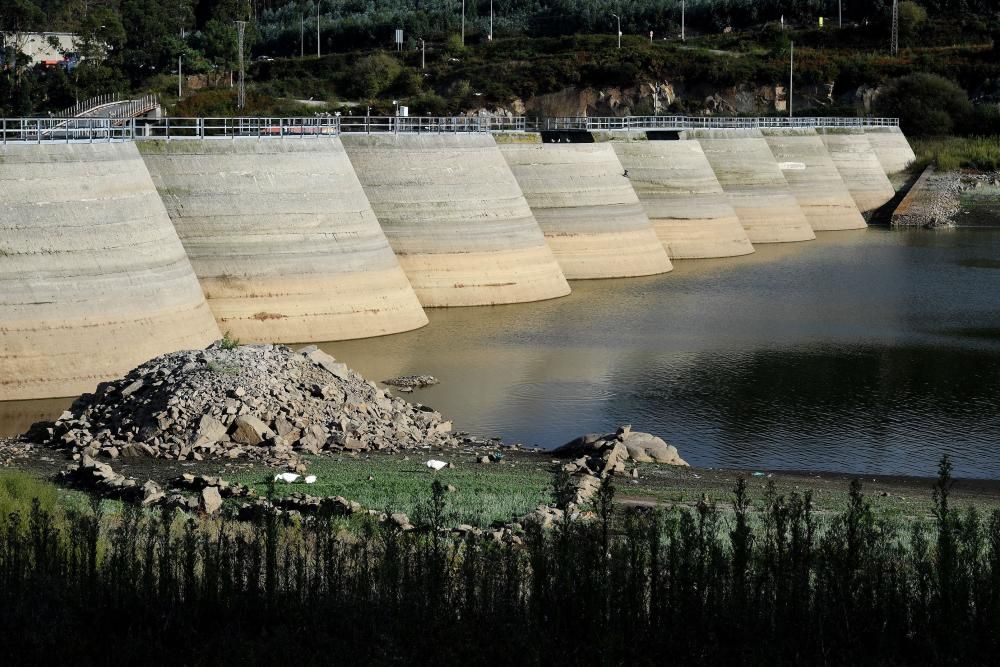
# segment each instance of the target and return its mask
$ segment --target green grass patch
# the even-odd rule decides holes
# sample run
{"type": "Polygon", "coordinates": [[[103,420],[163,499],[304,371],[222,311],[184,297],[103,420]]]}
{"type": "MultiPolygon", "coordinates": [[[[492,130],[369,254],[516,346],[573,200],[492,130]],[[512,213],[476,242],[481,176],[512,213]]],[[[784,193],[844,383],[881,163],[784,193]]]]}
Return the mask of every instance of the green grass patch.
{"type": "Polygon", "coordinates": [[[939,171],[952,171],[960,169],[970,169],[982,171],[993,171],[1000,170],[1000,136],[982,136],[978,137],[939,137],[913,140],[912,144],[916,157],[913,169],[921,171],[929,164],[934,164],[939,171]]]}
{"type": "MultiPolygon", "coordinates": [[[[316,484],[278,484],[275,491],[279,496],[299,492],[320,496],[340,496],[361,503],[365,508],[407,513],[412,519],[420,513],[431,497],[431,484],[436,479],[457,489],[447,495],[447,509],[454,524],[466,523],[483,527],[495,521],[507,521],[523,515],[550,500],[551,470],[540,462],[523,461],[477,464],[471,455],[437,455],[410,455],[408,460],[398,457],[355,458],[347,456],[337,458],[310,457],[309,473],[318,477],[316,484]],[[430,457],[453,462],[455,467],[436,472],[426,467],[425,462],[430,457]]],[[[233,480],[250,486],[262,495],[267,493],[267,480],[275,475],[274,469],[259,467],[232,476],[233,480]]]]}

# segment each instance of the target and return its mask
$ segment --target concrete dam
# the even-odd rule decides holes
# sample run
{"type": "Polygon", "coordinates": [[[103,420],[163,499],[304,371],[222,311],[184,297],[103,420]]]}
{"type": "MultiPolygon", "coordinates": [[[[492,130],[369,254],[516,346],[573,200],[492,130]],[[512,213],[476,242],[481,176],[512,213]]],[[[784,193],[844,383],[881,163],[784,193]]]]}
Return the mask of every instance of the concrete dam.
{"type": "Polygon", "coordinates": [[[318,342],[392,334],[427,324],[423,308],[517,303],[561,297],[570,292],[569,280],[666,274],[674,261],[751,254],[754,244],[812,240],[815,231],[864,228],[864,217],[893,197],[888,175],[913,159],[905,138],[892,123],[829,127],[826,119],[556,119],[558,123],[532,127],[525,119],[366,119],[353,125],[343,119],[228,119],[221,125],[165,119],[149,124],[113,125],[107,118],[69,128],[55,119],[0,138],[0,401],[78,395],[160,353],[203,346],[227,332],[246,342],[318,342]]]}
{"type": "Polygon", "coordinates": [[[314,342],[374,336],[415,329],[428,321],[377,220],[338,137],[303,140],[233,140],[147,141],[137,143],[221,329],[246,342],[314,342]]]}
{"type": "MultiPolygon", "coordinates": [[[[616,278],[651,275],[671,271],[672,264],[615,152],[611,143],[542,143],[541,134],[532,133],[501,143],[500,148],[566,277],[572,279],[616,278]]],[[[503,139],[510,140],[512,135],[504,135],[503,139]]]]}

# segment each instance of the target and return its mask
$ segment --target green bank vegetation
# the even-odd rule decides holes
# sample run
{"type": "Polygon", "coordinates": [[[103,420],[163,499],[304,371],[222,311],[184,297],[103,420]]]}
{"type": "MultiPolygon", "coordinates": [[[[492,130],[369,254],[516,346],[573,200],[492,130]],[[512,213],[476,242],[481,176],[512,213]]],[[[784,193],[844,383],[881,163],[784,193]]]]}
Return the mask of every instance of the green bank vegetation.
{"type": "MultiPolygon", "coordinates": [[[[549,531],[527,525],[515,543],[489,542],[448,533],[449,495],[440,482],[423,494],[424,509],[412,533],[369,522],[348,533],[336,517],[280,517],[265,512],[247,524],[227,518],[201,519],[125,506],[111,516],[99,506],[54,513],[42,500],[0,518],[0,654],[22,662],[106,663],[108,657],[132,663],[167,656],[181,664],[246,661],[310,664],[337,661],[382,664],[413,660],[438,664],[661,664],[666,656],[682,664],[990,664],[1000,646],[1000,509],[985,516],[975,506],[959,512],[952,506],[950,468],[945,460],[934,492],[931,519],[907,525],[876,510],[857,481],[844,491],[844,509],[830,516],[818,516],[809,490],[781,493],[772,488],[758,504],[739,481],[726,499],[664,509],[615,509],[616,488],[603,485],[592,522],[560,521],[549,531]]],[[[26,486],[12,493],[23,501],[37,490],[26,486]]],[[[557,505],[566,503],[557,480],[553,491],[557,505]]]]}
{"type": "Polygon", "coordinates": [[[981,171],[1000,171],[1000,135],[992,136],[964,137],[936,137],[913,139],[912,144],[917,160],[914,165],[915,171],[921,171],[929,164],[934,164],[938,170],[947,171],[966,169],[981,171]]]}
{"type": "MultiPolygon", "coordinates": [[[[318,496],[341,496],[360,503],[367,508],[391,512],[417,513],[425,501],[427,490],[434,479],[454,489],[448,493],[448,502],[454,523],[485,527],[496,521],[506,521],[529,512],[548,501],[549,466],[539,459],[489,464],[465,464],[435,472],[424,464],[430,456],[412,455],[407,457],[376,456],[372,458],[330,457],[309,457],[309,474],[317,475],[317,483],[310,485],[279,485],[275,490],[279,496],[301,491],[318,496]]],[[[248,485],[263,496],[268,490],[267,480],[274,472],[258,467],[231,476],[233,480],[248,485]]]]}

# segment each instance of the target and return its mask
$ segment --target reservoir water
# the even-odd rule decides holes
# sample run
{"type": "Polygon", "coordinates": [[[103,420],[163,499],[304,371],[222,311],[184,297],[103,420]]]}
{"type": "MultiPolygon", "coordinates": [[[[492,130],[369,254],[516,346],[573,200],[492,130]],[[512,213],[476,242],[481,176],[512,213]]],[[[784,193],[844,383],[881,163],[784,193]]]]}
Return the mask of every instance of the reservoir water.
{"type": "MultiPolygon", "coordinates": [[[[892,231],[873,228],[856,232],[819,233],[815,242],[757,246],[756,254],[734,259],[677,262],[674,272],[653,278],[574,282],[571,296],[535,304],[428,310],[430,325],[418,331],[381,338],[323,344],[323,348],[371,379],[421,373],[436,375],[442,383],[409,396],[454,418],[457,429],[550,449],[584,432],[609,431],[622,423],[665,437],[695,466],[933,475],[941,453],[952,455],[959,476],[1000,478],[1000,229],[892,231]]],[[[36,418],[57,416],[70,400],[0,403],[0,433],[18,433],[36,418]]]]}

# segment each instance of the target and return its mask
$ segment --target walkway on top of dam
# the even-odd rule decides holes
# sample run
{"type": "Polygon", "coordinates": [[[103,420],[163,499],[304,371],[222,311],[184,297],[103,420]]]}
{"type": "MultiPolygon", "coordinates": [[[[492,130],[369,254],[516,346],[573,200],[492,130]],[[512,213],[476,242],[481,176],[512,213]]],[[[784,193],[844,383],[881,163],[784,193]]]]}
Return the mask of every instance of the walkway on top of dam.
{"type": "Polygon", "coordinates": [[[368,116],[319,116],[296,118],[248,117],[216,118],[0,118],[0,144],[13,143],[84,142],[145,140],[202,139],[333,136],[345,134],[581,132],[614,132],[677,131],[707,129],[828,128],[871,128],[900,126],[898,118],[846,117],[713,117],[665,116],[533,118],[524,117],[421,117],[368,116]]]}

